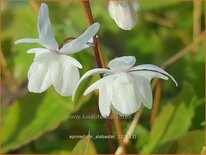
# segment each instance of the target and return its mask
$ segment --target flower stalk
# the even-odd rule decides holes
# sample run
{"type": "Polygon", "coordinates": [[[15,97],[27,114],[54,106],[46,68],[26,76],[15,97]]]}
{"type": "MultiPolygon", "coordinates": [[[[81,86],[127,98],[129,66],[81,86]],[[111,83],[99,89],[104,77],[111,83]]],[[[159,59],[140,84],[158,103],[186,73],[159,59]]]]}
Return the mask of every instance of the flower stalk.
{"type": "MultiPolygon", "coordinates": [[[[94,50],[97,63],[98,67],[105,68],[105,64],[104,63],[102,54],[98,41],[97,37],[94,36],[93,39],[94,46],[93,49],[94,50]]],[[[92,14],[89,0],[82,0],[82,3],[81,3],[84,9],[85,14],[90,25],[92,25],[94,22],[92,14]]]]}
{"type": "MultiPolygon", "coordinates": [[[[144,106],[141,106],[139,110],[139,112],[138,110],[134,117],[125,135],[123,140],[124,144],[125,145],[126,145],[130,142],[130,138],[132,135],[139,121],[141,115],[144,109],[144,106]]],[[[115,154],[123,154],[124,150],[120,145],[115,152],[115,154]]]]}
{"type": "Polygon", "coordinates": [[[119,143],[121,148],[122,148],[122,154],[125,154],[125,146],[123,141],[123,137],[124,137],[122,133],[123,133],[122,130],[121,125],[119,120],[118,115],[116,115],[113,111],[112,114],[114,122],[116,129],[117,134],[119,135],[118,140],[119,143]]]}
{"type": "MultiPolygon", "coordinates": [[[[104,63],[102,54],[99,44],[97,37],[93,37],[93,41],[94,45],[93,49],[94,51],[97,63],[97,66],[101,68],[105,68],[105,64],[104,63]]],[[[81,3],[83,8],[88,21],[91,26],[94,22],[91,9],[89,0],[88,1],[86,0],[82,0],[81,3]]],[[[110,119],[106,119],[105,125],[107,129],[108,134],[111,135],[112,135],[112,126],[111,121],[110,119]]],[[[110,153],[113,153],[115,149],[114,147],[114,143],[113,139],[109,139],[108,138],[109,142],[110,153]]]]}
{"type": "Polygon", "coordinates": [[[158,85],[157,83],[155,93],[154,100],[154,104],[151,115],[150,122],[151,127],[154,123],[158,114],[160,103],[161,94],[162,90],[162,82],[160,81],[158,81],[158,85]]]}

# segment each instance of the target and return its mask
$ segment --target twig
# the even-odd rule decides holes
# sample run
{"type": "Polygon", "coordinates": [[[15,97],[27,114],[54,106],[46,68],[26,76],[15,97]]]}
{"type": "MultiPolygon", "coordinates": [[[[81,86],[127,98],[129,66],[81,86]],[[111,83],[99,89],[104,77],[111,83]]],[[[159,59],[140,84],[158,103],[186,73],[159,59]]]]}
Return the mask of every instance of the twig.
{"type": "Polygon", "coordinates": [[[114,122],[118,136],[118,141],[122,149],[122,154],[125,154],[125,146],[123,140],[123,136],[122,132],[123,134],[121,126],[119,119],[119,118],[113,111],[112,113],[114,122]]]}
{"type": "MultiPolygon", "coordinates": [[[[203,41],[204,35],[204,31],[202,34],[198,36],[196,40],[185,48],[181,50],[176,54],[163,63],[161,66],[163,69],[167,68],[167,67],[180,59],[188,53],[192,51],[195,45],[196,46],[202,39],[203,41]]],[[[161,87],[158,81],[160,80],[155,79],[157,80],[154,80],[152,84],[152,88],[153,88],[157,85],[154,101],[154,107],[153,107],[150,121],[151,125],[153,124],[155,120],[158,113],[160,99],[161,93],[161,87]]]]}
{"type": "MultiPolygon", "coordinates": [[[[167,60],[160,65],[162,67],[160,68],[166,69],[166,68],[180,59],[193,50],[193,47],[203,40],[205,35],[206,31],[203,32],[197,37],[195,41],[194,41],[186,47],[181,50],[167,60]]],[[[155,81],[154,79],[152,83],[152,87],[153,89],[156,85],[158,81],[156,78],[155,81]]]]}
{"type": "Polygon", "coordinates": [[[202,32],[196,39],[195,41],[194,41],[189,45],[183,49],[178,52],[178,53],[171,57],[160,66],[164,69],[178,60],[184,56],[192,50],[194,46],[198,44],[198,43],[204,39],[204,33],[206,32],[202,32]]]}
{"type": "MultiPolygon", "coordinates": [[[[135,129],[141,115],[144,108],[144,106],[141,106],[139,110],[135,115],[133,119],[131,124],[130,125],[129,130],[128,128],[127,132],[124,137],[123,141],[125,145],[129,143],[130,139],[130,138],[132,135],[135,129]]],[[[123,147],[121,146],[119,146],[116,151],[115,154],[122,154],[123,152],[123,147]]]]}
{"type": "MultiPolygon", "coordinates": [[[[99,45],[98,39],[95,37],[93,37],[93,41],[95,45],[93,48],[95,53],[95,55],[98,67],[105,68],[105,64],[104,63],[101,49],[99,45]]],[[[81,3],[83,7],[89,23],[91,26],[94,22],[92,14],[89,0],[82,0],[82,3],[81,3]]]]}
{"type": "Polygon", "coordinates": [[[189,45],[187,44],[191,41],[188,38],[188,37],[184,31],[180,30],[174,22],[166,18],[160,17],[154,14],[150,13],[146,13],[144,16],[145,19],[151,22],[153,22],[162,26],[163,26],[174,29],[179,37],[185,45],[189,45]]]}
{"type": "Polygon", "coordinates": [[[157,24],[171,28],[174,28],[175,26],[175,24],[169,20],[158,16],[150,13],[146,13],[144,16],[146,20],[147,20],[157,23],[157,24]]]}
{"type": "MultiPolygon", "coordinates": [[[[176,54],[164,62],[161,66],[163,68],[165,68],[172,64],[178,60],[191,51],[194,45],[198,43],[204,39],[204,36],[206,32],[202,32],[197,39],[185,48],[181,50],[176,54]]],[[[135,114],[135,117],[134,117],[132,122],[126,134],[124,139],[123,140],[123,141],[125,145],[129,143],[129,136],[127,135],[132,135],[132,134],[134,131],[139,120],[139,116],[140,117],[143,110],[143,105],[140,110],[135,114]]],[[[122,147],[119,146],[115,153],[116,154],[121,154],[123,150],[122,147]]],[[[154,80],[152,84],[152,89],[154,89],[158,81],[159,80],[154,80]]]]}
{"type": "MultiPolygon", "coordinates": [[[[198,36],[201,30],[201,26],[200,28],[201,22],[200,24],[201,20],[200,21],[201,13],[201,1],[199,0],[193,0],[193,40],[197,40],[196,39],[198,36]]],[[[196,53],[197,51],[198,44],[194,46],[193,49],[193,53],[196,53]]]]}
{"type": "MultiPolygon", "coordinates": [[[[95,55],[98,67],[103,68],[105,68],[105,65],[103,59],[101,50],[99,44],[98,40],[95,35],[95,37],[93,37],[93,41],[95,46],[93,48],[95,55]]],[[[84,9],[84,11],[90,25],[92,25],[94,22],[92,14],[89,0],[82,0],[81,3],[84,9]]],[[[109,135],[112,135],[112,124],[110,119],[106,119],[105,126],[106,124],[107,131],[109,135]]],[[[110,153],[113,153],[114,151],[114,140],[110,138],[108,139],[109,143],[110,153]]]]}
{"type": "MultiPolygon", "coordinates": [[[[106,119],[105,122],[106,129],[109,136],[112,136],[112,121],[110,119],[106,119]]],[[[114,140],[111,138],[108,139],[108,140],[110,152],[112,154],[115,150],[114,144],[114,140]]]]}
{"type": "Polygon", "coordinates": [[[157,84],[155,93],[153,106],[150,120],[150,125],[152,126],[154,123],[158,113],[159,109],[160,100],[162,88],[162,82],[159,80],[157,84]]]}
{"type": "Polygon", "coordinates": [[[0,67],[3,68],[6,64],[5,60],[2,49],[1,48],[0,46],[0,67]]]}

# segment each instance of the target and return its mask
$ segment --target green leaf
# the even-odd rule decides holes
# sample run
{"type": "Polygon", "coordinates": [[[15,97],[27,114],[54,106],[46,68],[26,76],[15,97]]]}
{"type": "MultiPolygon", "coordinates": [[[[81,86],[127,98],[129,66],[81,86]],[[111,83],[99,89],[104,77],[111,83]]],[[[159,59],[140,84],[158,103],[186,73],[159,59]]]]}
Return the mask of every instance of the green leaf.
{"type": "Polygon", "coordinates": [[[138,138],[137,139],[137,148],[136,146],[137,150],[139,150],[145,145],[148,143],[149,135],[149,131],[143,126],[139,124],[138,124],[134,132],[135,136],[136,134],[138,138]]]}
{"type": "Polygon", "coordinates": [[[82,139],[77,143],[72,152],[72,154],[96,154],[95,146],[94,145],[91,141],[90,139],[90,135],[88,135],[88,136],[82,139]]]}
{"type": "MultiPolygon", "coordinates": [[[[59,96],[54,90],[50,89],[45,93],[41,94],[37,94],[29,93],[24,97],[20,99],[13,103],[7,112],[3,116],[3,131],[2,148],[2,152],[7,152],[11,150],[16,149],[34,140],[43,134],[58,127],[61,123],[67,119],[68,115],[78,110],[92,95],[88,95],[87,98],[80,98],[78,105],[74,104],[71,100],[71,97],[68,98],[59,96]]],[[[87,87],[87,85],[84,86],[87,87]]]]}
{"type": "Polygon", "coordinates": [[[168,145],[165,145],[169,142],[176,139],[181,136],[187,132],[191,124],[191,120],[194,115],[194,109],[193,111],[194,106],[193,103],[195,99],[196,98],[192,95],[194,94],[192,87],[188,84],[184,83],[183,88],[184,88],[177,98],[174,99],[165,105],[157,118],[157,119],[151,130],[149,142],[144,146],[142,152],[140,153],[162,153],[166,150],[168,145]]]}
{"type": "Polygon", "coordinates": [[[186,134],[178,139],[174,142],[172,144],[167,153],[174,154],[200,154],[201,151],[204,145],[204,138],[205,136],[204,131],[198,130],[194,131],[192,131],[186,134]]]}
{"type": "Polygon", "coordinates": [[[41,94],[32,94],[30,93],[21,99],[12,104],[7,114],[3,118],[3,131],[2,148],[3,152],[7,152],[11,150],[15,149],[35,139],[40,136],[44,133],[50,130],[54,129],[63,121],[68,117],[65,117],[74,111],[74,106],[70,99],[71,98],[64,98],[59,96],[56,92],[52,91],[48,91],[47,93],[41,94]]]}

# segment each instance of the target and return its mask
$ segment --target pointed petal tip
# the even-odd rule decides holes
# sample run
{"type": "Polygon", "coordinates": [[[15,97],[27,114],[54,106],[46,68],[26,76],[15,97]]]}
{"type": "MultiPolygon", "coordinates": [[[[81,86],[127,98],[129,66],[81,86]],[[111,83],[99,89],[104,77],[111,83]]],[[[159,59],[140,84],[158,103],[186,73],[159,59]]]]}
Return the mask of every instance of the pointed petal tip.
{"type": "Polygon", "coordinates": [[[92,28],[95,32],[96,34],[98,32],[100,28],[100,24],[97,22],[93,24],[88,28],[92,28]]]}
{"type": "Polygon", "coordinates": [[[15,44],[19,44],[18,40],[17,40],[13,43],[15,44]]]}
{"type": "Polygon", "coordinates": [[[17,44],[24,43],[24,39],[19,39],[15,41],[14,44],[17,44]]]}
{"type": "MultiPolygon", "coordinates": [[[[152,109],[152,104],[150,105],[151,104],[147,104],[143,103],[144,106],[149,109],[152,109]]],[[[139,110],[139,109],[138,108],[138,110],[139,110]]]]}
{"type": "Polygon", "coordinates": [[[41,3],[41,8],[48,8],[47,4],[45,3],[41,3]]]}
{"type": "Polygon", "coordinates": [[[163,80],[168,80],[170,78],[174,83],[176,87],[178,87],[178,83],[177,82],[174,78],[174,77],[169,74],[169,76],[167,77],[168,78],[163,80]]]}
{"type": "Polygon", "coordinates": [[[90,93],[86,90],[83,94],[85,96],[89,94],[90,93]]]}
{"type": "Polygon", "coordinates": [[[99,80],[97,80],[97,81],[88,87],[83,94],[85,97],[87,95],[96,89],[98,88],[96,87],[99,80]]]}
{"type": "Polygon", "coordinates": [[[81,69],[83,68],[81,64],[80,63],[77,67],[81,69]]]}
{"type": "Polygon", "coordinates": [[[95,22],[93,25],[99,29],[100,27],[100,26],[99,22],[95,22]]]}
{"type": "Polygon", "coordinates": [[[127,31],[131,31],[135,26],[136,25],[132,26],[124,26],[118,25],[121,29],[127,31]]]}
{"type": "Polygon", "coordinates": [[[164,80],[169,80],[169,78],[173,81],[176,87],[178,87],[178,84],[176,80],[169,74],[170,76],[166,78],[168,79],[165,78],[164,80]]]}
{"type": "Polygon", "coordinates": [[[169,74],[171,76],[169,76],[174,83],[177,88],[178,86],[178,84],[174,77],[169,74]]]}
{"type": "Polygon", "coordinates": [[[106,114],[102,114],[101,112],[101,116],[106,119],[107,118],[109,117],[110,113],[108,115],[106,114]]]}
{"type": "Polygon", "coordinates": [[[177,84],[176,80],[173,80],[176,86],[177,88],[178,86],[178,82],[177,84]]]}

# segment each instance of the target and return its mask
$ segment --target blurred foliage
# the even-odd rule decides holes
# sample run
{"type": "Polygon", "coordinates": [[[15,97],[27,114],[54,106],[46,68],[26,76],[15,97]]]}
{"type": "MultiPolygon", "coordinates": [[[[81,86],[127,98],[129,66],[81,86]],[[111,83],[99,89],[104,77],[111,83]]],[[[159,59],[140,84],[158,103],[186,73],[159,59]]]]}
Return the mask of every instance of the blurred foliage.
{"type": "Polygon", "coordinates": [[[194,114],[193,110],[194,108],[195,98],[193,95],[194,93],[188,84],[187,85],[185,84],[184,88],[177,98],[175,98],[168,103],[164,106],[151,130],[149,140],[148,138],[148,143],[144,145],[142,152],[147,153],[168,153],[162,151],[166,150],[170,145],[167,143],[174,140],[178,137],[187,132],[192,123],[191,120],[194,114]],[[189,96],[186,98],[184,97],[189,96]]]}
{"type": "MultiPolygon", "coordinates": [[[[71,135],[87,135],[89,130],[92,136],[99,135],[106,135],[105,119],[77,119],[70,116],[99,114],[98,105],[98,98],[96,94],[91,94],[84,97],[82,94],[85,89],[99,77],[96,76],[84,81],[77,93],[75,103],[71,102],[71,97],[61,97],[51,88],[44,93],[40,94],[27,93],[26,89],[27,79],[27,74],[29,67],[33,61],[34,55],[25,53],[28,49],[41,46],[37,44],[26,44],[14,45],[14,41],[20,38],[29,37],[37,37],[37,13],[29,3],[24,1],[1,1],[1,13],[2,17],[1,30],[2,34],[1,45],[5,61],[3,65],[1,74],[2,80],[1,88],[2,96],[2,121],[3,125],[2,132],[2,148],[4,153],[58,153],[62,154],[71,153],[81,153],[79,147],[84,151],[84,145],[87,145],[88,139],[73,139],[68,137],[71,135]],[[72,149],[76,147],[76,151],[72,149]]],[[[171,81],[164,81],[162,94],[160,104],[160,111],[153,126],[150,126],[149,122],[151,114],[151,110],[145,109],[134,133],[137,135],[137,139],[132,139],[128,152],[135,153],[180,153],[189,154],[200,153],[204,145],[205,111],[204,81],[205,77],[204,44],[201,42],[195,54],[189,53],[184,57],[170,66],[167,70],[178,82],[179,86],[177,89],[171,81]]],[[[147,63],[159,65],[176,53],[191,43],[193,39],[193,1],[181,2],[163,1],[147,2],[141,1],[140,6],[139,19],[136,27],[131,31],[126,31],[119,29],[110,17],[107,11],[107,3],[104,1],[91,1],[91,6],[95,21],[101,23],[101,28],[98,34],[105,61],[107,62],[114,57],[126,55],[134,55],[137,59],[137,64],[147,63]],[[162,23],[159,19],[165,22],[162,23]]],[[[49,7],[52,27],[57,40],[60,44],[67,37],[75,37],[82,33],[88,25],[84,15],[84,12],[79,2],[75,1],[61,2],[50,2],[46,1],[49,7]]],[[[87,50],[71,55],[81,62],[84,67],[80,72],[82,76],[89,69],[96,67],[95,58],[91,48],[87,50]]],[[[108,139],[91,139],[92,143],[88,143],[91,148],[92,153],[109,153],[108,139]]],[[[122,120],[122,126],[125,133],[132,119],[127,120],[122,120]]],[[[201,30],[203,31],[203,21],[204,13],[202,4],[201,19],[201,30]]],[[[115,146],[118,147],[118,140],[115,138],[115,146]]],[[[40,7],[40,2],[35,3],[40,7]]],[[[114,136],[116,134],[113,128],[114,136]]]]}
{"type": "Polygon", "coordinates": [[[94,145],[90,140],[89,134],[88,137],[82,138],[76,145],[72,151],[72,154],[96,154],[95,146],[94,145]]]}

